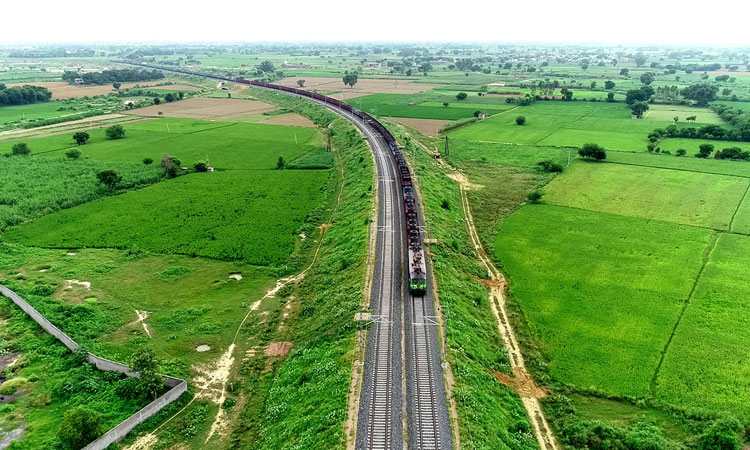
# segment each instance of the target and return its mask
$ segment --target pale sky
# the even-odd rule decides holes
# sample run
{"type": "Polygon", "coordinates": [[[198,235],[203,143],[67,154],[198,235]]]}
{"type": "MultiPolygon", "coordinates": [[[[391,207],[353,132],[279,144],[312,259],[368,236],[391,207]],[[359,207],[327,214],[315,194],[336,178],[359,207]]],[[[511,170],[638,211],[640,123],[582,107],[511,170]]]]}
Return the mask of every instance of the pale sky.
{"type": "Polygon", "coordinates": [[[0,28],[0,43],[33,42],[200,41],[489,41],[630,43],[667,45],[690,44],[750,46],[748,23],[750,0],[730,0],[711,2],[664,0],[597,1],[591,0],[474,0],[443,1],[384,0],[346,2],[329,0],[221,1],[128,0],[117,2],[97,0],[38,0],[31,2],[16,0],[2,0],[0,16],[6,18],[0,28]]]}

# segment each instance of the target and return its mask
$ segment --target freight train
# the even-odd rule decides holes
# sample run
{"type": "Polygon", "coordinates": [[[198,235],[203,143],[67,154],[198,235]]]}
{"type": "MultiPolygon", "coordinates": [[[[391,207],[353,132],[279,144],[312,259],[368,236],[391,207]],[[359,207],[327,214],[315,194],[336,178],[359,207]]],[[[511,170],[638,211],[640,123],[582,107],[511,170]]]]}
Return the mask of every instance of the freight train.
{"type": "MultiPolygon", "coordinates": [[[[277,85],[255,80],[247,80],[242,78],[226,77],[197,73],[181,69],[153,66],[145,64],[138,64],[151,68],[197,76],[265,88],[289,93],[332,105],[346,111],[362,120],[376,130],[387,144],[391,154],[396,162],[402,194],[401,198],[406,216],[406,224],[409,282],[410,293],[414,296],[424,296],[427,289],[427,278],[424,245],[422,240],[420,220],[411,178],[410,170],[394,137],[383,125],[370,115],[354,108],[350,105],[339,100],[316,93],[292,87],[277,85]]],[[[132,64],[125,61],[119,61],[128,64],[132,64]]]]}

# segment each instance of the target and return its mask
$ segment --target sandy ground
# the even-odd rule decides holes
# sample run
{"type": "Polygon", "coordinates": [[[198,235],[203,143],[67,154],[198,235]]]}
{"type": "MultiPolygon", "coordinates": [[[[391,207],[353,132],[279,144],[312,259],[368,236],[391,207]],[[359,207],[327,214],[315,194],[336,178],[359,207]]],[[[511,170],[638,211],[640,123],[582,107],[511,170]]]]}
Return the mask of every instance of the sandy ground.
{"type": "Polygon", "coordinates": [[[274,125],[297,126],[315,128],[315,124],[309,119],[305,117],[295,113],[289,113],[291,114],[286,114],[272,117],[272,118],[261,123],[274,125]]]}
{"type": "Polygon", "coordinates": [[[276,109],[273,105],[258,101],[235,99],[223,99],[195,97],[189,99],[131,110],[128,114],[146,117],[159,117],[159,112],[163,113],[161,117],[173,117],[212,120],[225,120],[240,117],[251,114],[258,114],[276,109]]]}
{"type": "Polygon", "coordinates": [[[421,133],[428,136],[437,136],[441,127],[452,122],[449,120],[427,119],[403,118],[388,117],[388,119],[400,123],[421,133]]]}
{"type": "Polygon", "coordinates": [[[286,86],[298,87],[297,80],[304,79],[305,81],[304,89],[323,91],[342,91],[329,96],[342,100],[345,100],[376,93],[409,94],[423,92],[437,87],[437,85],[416,83],[405,80],[359,79],[357,83],[351,88],[343,84],[342,78],[331,78],[287,77],[276,83],[286,86]]]}
{"type": "Polygon", "coordinates": [[[0,141],[6,138],[23,137],[40,137],[36,134],[43,135],[48,135],[55,134],[56,129],[65,128],[64,132],[69,132],[68,127],[79,125],[83,128],[91,128],[99,126],[98,122],[127,117],[126,115],[114,113],[112,114],[106,114],[78,120],[71,121],[29,129],[19,129],[0,132],[0,141]]]}
{"type": "Polygon", "coordinates": [[[283,356],[287,355],[293,346],[293,342],[271,342],[265,350],[265,356],[283,356]]]}

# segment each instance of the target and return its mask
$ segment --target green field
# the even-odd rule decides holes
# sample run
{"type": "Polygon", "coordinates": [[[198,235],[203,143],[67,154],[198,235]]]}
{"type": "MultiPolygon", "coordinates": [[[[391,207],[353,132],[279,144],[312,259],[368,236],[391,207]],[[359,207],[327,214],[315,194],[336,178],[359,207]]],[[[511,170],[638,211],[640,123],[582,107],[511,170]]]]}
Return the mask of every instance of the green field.
{"type": "Polygon", "coordinates": [[[738,207],[734,216],[731,226],[731,231],[742,234],[750,235],[750,195],[746,193],[742,201],[738,207]]]}
{"type": "MultiPolygon", "coordinates": [[[[646,136],[654,129],[667,126],[674,122],[663,120],[633,120],[629,109],[624,103],[574,102],[549,101],[536,103],[526,107],[520,107],[450,133],[453,138],[479,141],[542,145],[549,146],[568,146],[577,147],[590,142],[597,143],[610,150],[645,151],[647,142],[646,136]],[[527,122],[522,126],[516,125],[515,120],[517,116],[524,116],[527,122]]],[[[688,126],[679,122],[678,126],[688,126]]]]}
{"type": "Polygon", "coordinates": [[[664,347],[701,266],[701,253],[709,240],[710,232],[696,228],[548,205],[530,205],[522,208],[502,222],[495,244],[495,255],[509,277],[511,293],[522,309],[532,335],[547,358],[550,374],[562,382],[584,388],[598,388],[622,395],[642,396],[648,394],[650,382],[664,347]]]}
{"type": "Polygon", "coordinates": [[[608,152],[606,162],[611,163],[631,164],[632,165],[689,171],[738,176],[747,178],[750,177],[750,164],[738,161],[718,160],[710,158],[706,159],[695,158],[691,156],[681,157],[677,157],[673,155],[650,153],[608,152]]]}
{"type": "Polygon", "coordinates": [[[696,116],[695,123],[712,124],[724,124],[725,122],[713,111],[707,108],[702,108],[677,105],[672,105],[652,104],[642,118],[644,119],[662,121],[673,121],[674,117],[679,117],[678,123],[682,122],[686,122],[685,117],[696,116]]]}
{"type": "Polygon", "coordinates": [[[70,120],[100,114],[122,108],[122,100],[118,97],[103,97],[89,100],[79,99],[72,99],[61,101],[55,101],[25,105],[11,106],[0,106],[0,130],[22,126],[27,127],[45,125],[44,121],[49,119],[56,120],[68,116],[70,120]]]}
{"type": "Polygon", "coordinates": [[[734,413],[743,420],[750,420],[750,361],[747,357],[748,343],[750,339],[750,319],[747,313],[750,308],[750,280],[747,275],[750,264],[750,237],[722,234],[718,239],[683,317],[677,329],[656,382],[658,397],[668,403],[691,408],[703,408],[734,413]]]}
{"type": "Polygon", "coordinates": [[[703,144],[712,144],[716,150],[720,150],[731,147],[738,147],[745,151],[750,150],[750,143],[744,142],[713,140],[675,138],[661,140],[658,145],[662,151],[669,151],[674,155],[678,149],[684,149],[687,151],[686,156],[692,157],[699,152],[699,146],[703,144]]]}
{"type": "Polygon", "coordinates": [[[564,176],[557,177],[546,187],[544,201],[553,204],[608,213],[710,228],[720,230],[728,230],[734,213],[750,184],[750,180],[739,177],[615,164],[601,164],[577,161],[568,168],[564,176]]]}
{"type": "Polygon", "coordinates": [[[187,175],[140,190],[96,201],[49,215],[7,231],[6,239],[34,246],[62,248],[105,247],[125,249],[136,246],[155,252],[195,255],[221,259],[238,259],[260,265],[282,265],[295,248],[305,219],[324,198],[322,189],[328,177],[328,171],[231,171],[187,175]]]}
{"type": "Polygon", "coordinates": [[[575,151],[570,149],[549,147],[469,141],[455,139],[451,139],[448,144],[449,154],[445,156],[445,142],[441,142],[442,146],[441,151],[447,161],[458,164],[472,163],[509,165],[517,167],[536,168],[539,162],[549,160],[566,166],[568,159],[575,157],[575,151]]]}
{"type": "Polygon", "coordinates": [[[374,94],[349,100],[346,102],[354,107],[378,116],[452,120],[474,117],[474,110],[494,114],[511,109],[514,105],[506,104],[503,99],[491,99],[487,97],[469,96],[465,101],[459,101],[453,96],[444,94],[439,91],[430,91],[420,94],[374,94]],[[443,102],[450,103],[447,107],[443,106],[443,102]]]}

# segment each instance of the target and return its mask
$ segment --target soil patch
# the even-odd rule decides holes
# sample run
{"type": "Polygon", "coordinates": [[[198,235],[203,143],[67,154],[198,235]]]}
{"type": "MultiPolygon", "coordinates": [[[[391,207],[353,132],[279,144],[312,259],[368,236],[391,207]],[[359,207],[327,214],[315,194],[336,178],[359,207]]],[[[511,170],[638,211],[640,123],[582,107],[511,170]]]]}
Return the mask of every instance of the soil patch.
{"type": "Polygon", "coordinates": [[[266,356],[283,356],[287,355],[293,346],[293,342],[271,342],[268,346],[264,352],[266,356]]]}
{"type": "Polygon", "coordinates": [[[289,113],[291,114],[286,114],[272,117],[272,118],[261,123],[275,125],[294,126],[298,126],[311,128],[315,128],[315,124],[309,119],[301,115],[294,113],[289,113]]]}
{"type": "Polygon", "coordinates": [[[23,423],[13,430],[1,436],[0,441],[0,450],[5,449],[9,447],[13,441],[20,441],[22,437],[27,424],[23,423]]]}
{"type": "Polygon", "coordinates": [[[0,371],[2,371],[8,367],[12,366],[17,362],[21,355],[14,353],[8,353],[0,357],[0,371]]]}
{"type": "Polygon", "coordinates": [[[425,135],[432,136],[438,136],[440,128],[452,122],[448,120],[428,119],[406,118],[398,118],[390,117],[387,119],[400,123],[425,135]]]}
{"type": "Polygon", "coordinates": [[[258,101],[238,99],[225,99],[194,97],[189,99],[132,110],[127,113],[144,117],[172,117],[211,120],[225,120],[242,117],[251,114],[257,114],[278,109],[273,105],[258,101]]]}
{"type": "Polygon", "coordinates": [[[197,352],[206,352],[210,350],[212,348],[208,345],[204,345],[206,344],[202,345],[199,345],[196,349],[197,352]]]}
{"type": "Polygon", "coordinates": [[[242,274],[238,273],[231,273],[229,276],[229,278],[238,281],[242,280],[243,278],[242,274]]]}

